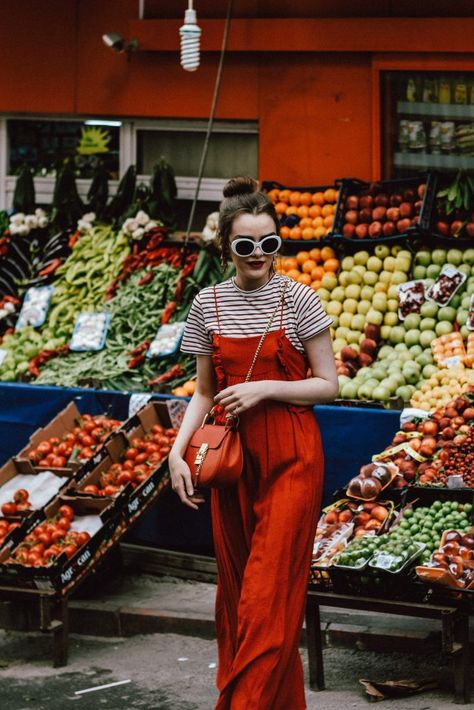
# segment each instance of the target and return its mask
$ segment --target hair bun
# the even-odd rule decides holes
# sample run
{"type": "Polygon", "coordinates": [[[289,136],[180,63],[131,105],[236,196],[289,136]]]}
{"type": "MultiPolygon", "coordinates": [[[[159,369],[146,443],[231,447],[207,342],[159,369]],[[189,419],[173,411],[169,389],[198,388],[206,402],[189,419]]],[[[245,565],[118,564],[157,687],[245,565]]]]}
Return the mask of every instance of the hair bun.
{"type": "Polygon", "coordinates": [[[256,180],[248,176],[242,176],[240,177],[231,178],[225,185],[223,191],[224,198],[234,197],[233,196],[253,193],[258,191],[258,184],[256,180]]]}

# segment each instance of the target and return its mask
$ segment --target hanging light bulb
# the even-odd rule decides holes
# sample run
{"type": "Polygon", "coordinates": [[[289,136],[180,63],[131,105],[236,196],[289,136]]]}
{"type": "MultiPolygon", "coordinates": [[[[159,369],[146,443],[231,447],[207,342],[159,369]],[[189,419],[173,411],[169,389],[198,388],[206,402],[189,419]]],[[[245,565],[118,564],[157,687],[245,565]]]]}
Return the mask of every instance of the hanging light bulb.
{"type": "Polygon", "coordinates": [[[179,30],[181,39],[181,65],[185,71],[195,71],[199,67],[200,59],[200,40],[201,30],[197,25],[196,11],[193,8],[193,1],[189,0],[189,5],[187,10],[185,11],[184,24],[179,30]]]}

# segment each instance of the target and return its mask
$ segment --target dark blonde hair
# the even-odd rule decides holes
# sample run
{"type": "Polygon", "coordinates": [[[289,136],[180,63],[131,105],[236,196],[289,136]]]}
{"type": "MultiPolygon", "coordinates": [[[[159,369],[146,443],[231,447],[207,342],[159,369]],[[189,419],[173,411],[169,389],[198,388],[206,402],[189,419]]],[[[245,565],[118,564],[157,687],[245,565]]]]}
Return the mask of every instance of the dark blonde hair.
{"type": "Polygon", "coordinates": [[[257,181],[248,176],[231,178],[225,185],[223,191],[224,198],[220,204],[218,228],[222,265],[224,269],[230,259],[230,235],[233,222],[240,214],[252,214],[257,215],[266,214],[274,220],[276,234],[280,233],[278,219],[273,203],[264,193],[259,190],[257,181]]]}

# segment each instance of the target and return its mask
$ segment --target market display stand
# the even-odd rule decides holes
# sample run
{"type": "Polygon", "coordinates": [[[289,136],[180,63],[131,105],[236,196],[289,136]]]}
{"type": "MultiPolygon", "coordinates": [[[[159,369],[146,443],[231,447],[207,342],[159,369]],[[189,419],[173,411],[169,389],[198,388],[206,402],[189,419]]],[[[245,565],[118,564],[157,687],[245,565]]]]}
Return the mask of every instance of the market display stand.
{"type": "Polygon", "coordinates": [[[307,593],[306,612],[307,645],[308,651],[310,687],[314,690],[325,690],[320,610],[320,605],[349,609],[420,618],[440,620],[442,625],[442,650],[453,661],[454,679],[454,699],[456,703],[465,704],[470,702],[470,664],[469,641],[469,619],[473,609],[466,600],[449,600],[441,605],[426,603],[415,603],[404,601],[336,594],[314,590],[310,588],[307,593]]]}

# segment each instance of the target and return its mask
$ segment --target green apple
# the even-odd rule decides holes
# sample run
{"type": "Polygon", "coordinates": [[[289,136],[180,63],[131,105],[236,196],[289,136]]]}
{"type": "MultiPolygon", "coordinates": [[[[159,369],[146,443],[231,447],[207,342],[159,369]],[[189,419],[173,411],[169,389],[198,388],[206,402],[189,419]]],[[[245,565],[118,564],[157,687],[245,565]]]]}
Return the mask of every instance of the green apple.
{"type": "Polygon", "coordinates": [[[403,374],[400,369],[391,368],[389,372],[389,379],[397,384],[395,385],[398,386],[405,384],[405,378],[403,374]]]}
{"type": "Polygon", "coordinates": [[[360,298],[361,287],[359,285],[355,284],[351,284],[345,288],[345,294],[346,298],[349,298],[357,300],[360,298]]]}
{"type": "Polygon", "coordinates": [[[360,300],[358,304],[357,309],[357,313],[364,315],[366,315],[367,314],[371,307],[371,301],[369,300],[360,300]]]}
{"type": "Polygon", "coordinates": [[[389,400],[390,395],[390,391],[385,387],[380,384],[372,390],[372,396],[374,400],[385,402],[389,400]]]}
{"type": "MultiPolygon", "coordinates": [[[[335,330],[339,325],[339,317],[336,315],[331,314],[331,317],[333,322],[333,326],[334,334],[335,334],[335,330]]],[[[334,336],[334,335],[332,336],[333,338],[334,336]]]]}
{"type": "Polygon", "coordinates": [[[352,346],[359,343],[360,331],[356,331],[351,329],[348,333],[347,338],[348,343],[352,346]]]}
{"type": "Polygon", "coordinates": [[[321,284],[322,287],[331,291],[338,286],[338,280],[336,275],[328,272],[322,277],[321,284]]]}
{"type": "Polygon", "coordinates": [[[340,314],[339,321],[339,325],[341,326],[349,329],[350,327],[353,316],[351,313],[347,312],[343,312],[340,314]]]}
{"type": "Polygon", "coordinates": [[[329,290],[323,288],[319,288],[317,292],[321,300],[327,301],[334,300],[339,300],[334,297],[333,292],[332,293],[328,291],[329,290]]]}
{"type": "Polygon", "coordinates": [[[390,312],[394,312],[395,314],[398,310],[398,306],[399,304],[397,299],[395,299],[391,298],[387,300],[387,310],[390,312]]]}
{"type": "Polygon", "coordinates": [[[413,346],[417,345],[419,342],[420,335],[420,331],[417,329],[411,329],[406,332],[405,337],[405,341],[406,345],[410,347],[413,346]]]}
{"type": "Polygon", "coordinates": [[[400,256],[401,252],[400,252],[395,261],[395,271],[401,271],[406,274],[410,271],[411,263],[411,259],[403,258],[400,256]]]}
{"type": "Polygon", "coordinates": [[[441,271],[442,266],[437,264],[431,264],[427,267],[426,276],[430,278],[436,279],[439,275],[441,271]]]}
{"type": "Polygon", "coordinates": [[[427,301],[421,305],[420,312],[420,316],[425,317],[436,318],[439,308],[437,304],[430,301],[427,301]]]}
{"type": "Polygon", "coordinates": [[[328,292],[331,301],[332,300],[338,301],[342,303],[344,300],[346,296],[345,295],[345,288],[341,286],[337,286],[337,287],[333,289],[330,293],[328,292]]]}
{"type": "Polygon", "coordinates": [[[470,248],[464,251],[463,256],[463,262],[471,266],[474,266],[474,249],[470,248]]]}
{"type": "Polygon", "coordinates": [[[372,368],[372,377],[378,381],[380,381],[385,378],[386,374],[386,370],[382,367],[380,367],[378,362],[377,361],[377,366],[372,368]]]}
{"type": "Polygon", "coordinates": [[[385,245],[381,244],[377,244],[375,247],[374,251],[376,256],[380,259],[385,259],[390,253],[389,247],[385,245]]]}
{"type": "Polygon", "coordinates": [[[453,324],[449,321],[438,321],[440,322],[436,323],[435,330],[437,336],[439,337],[443,335],[446,335],[450,333],[454,330],[453,324]]]}
{"type": "Polygon", "coordinates": [[[450,302],[450,307],[457,309],[460,307],[462,299],[462,295],[457,293],[451,298],[450,302]]]}
{"type": "Polygon", "coordinates": [[[373,387],[369,385],[365,382],[358,388],[357,393],[357,398],[363,400],[368,400],[372,399],[372,394],[374,387],[373,387]]]}
{"type": "Polygon", "coordinates": [[[426,267],[421,265],[415,265],[413,269],[413,279],[417,280],[421,280],[425,278],[426,276],[426,267]]]}
{"type": "Polygon", "coordinates": [[[393,326],[397,326],[398,322],[399,324],[398,314],[394,312],[386,312],[384,316],[384,320],[383,321],[384,325],[393,326]]]}
{"type": "Polygon", "coordinates": [[[393,246],[392,246],[390,251],[391,255],[396,257],[398,254],[402,249],[403,248],[399,245],[395,245],[393,246]]]}
{"type": "Polygon", "coordinates": [[[357,310],[357,301],[354,299],[352,299],[348,298],[350,299],[345,299],[343,303],[343,310],[350,313],[355,314],[357,310]]]}
{"type": "Polygon", "coordinates": [[[334,354],[340,353],[341,349],[347,346],[347,342],[344,338],[336,337],[332,344],[334,354]]]}
{"type": "Polygon", "coordinates": [[[431,351],[425,350],[422,353],[417,356],[416,357],[415,361],[422,367],[423,367],[429,364],[432,364],[433,360],[432,358],[431,351]]]}
{"type": "Polygon", "coordinates": [[[398,362],[402,364],[402,366],[406,364],[404,363],[409,363],[414,362],[411,353],[407,350],[405,351],[400,351],[397,356],[398,360],[398,362]]]}
{"type": "Polygon", "coordinates": [[[390,376],[381,381],[379,386],[385,387],[389,391],[390,395],[394,394],[399,384],[398,380],[390,376]]]}
{"type": "Polygon", "coordinates": [[[406,317],[404,321],[404,326],[406,330],[414,329],[418,329],[420,325],[421,318],[419,314],[413,313],[409,313],[406,317]]]}
{"type": "Polygon", "coordinates": [[[456,267],[460,272],[466,274],[466,276],[470,276],[471,272],[471,267],[467,264],[462,264],[456,267]]]}
{"type": "Polygon", "coordinates": [[[382,325],[381,328],[381,336],[382,340],[388,340],[390,335],[391,327],[393,326],[386,325],[382,325]]]}
{"type": "Polygon", "coordinates": [[[335,333],[336,339],[341,339],[345,341],[347,340],[347,336],[349,332],[350,329],[348,327],[340,326],[336,329],[335,333]]]}
{"type": "Polygon", "coordinates": [[[369,367],[362,367],[358,370],[357,375],[357,379],[361,381],[361,383],[366,381],[367,379],[371,377],[371,368],[369,367]]]}
{"type": "Polygon", "coordinates": [[[383,314],[375,309],[371,308],[368,312],[366,316],[366,319],[367,323],[378,325],[382,325],[383,319],[383,314]]]}
{"type": "Polygon", "coordinates": [[[338,375],[338,380],[340,389],[344,384],[345,384],[351,381],[351,378],[345,375],[338,375]]]}
{"type": "Polygon", "coordinates": [[[465,339],[466,340],[469,336],[471,333],[471,332],[467,327],[466,325],[462,325],[460,329],[460,332],[464,340],[465,339]]]}
{"type": "Polygon", "coordinates": [[[341,388],[340,395],[342,398],[351,400],[357,398],[357,385],[352,382],[347,383],[341,388]]]}
{"type": "MultiPolygon", "coordinates": [[[[391,283],[393,273],[385,270],[382,270],[379,274],[379,282],[387,284],[387,285],[391,283]]],[[[388,290],[388,285],[387,288],[388,290]]]]}
{"type": "Polygon", "coordinates": [[[431,254],[429,251],[425,250],[419,250],[415,255],[415,260],[416,264],[425,267],[429,266],[431,263],[431,254]]]}
{"type": "Polygon", "coordinates": [[[452,248],[448,250],[446,257],[447,258],[447,262],[455,266],[459,266],[463,261],[463,254],[460,250],[452,248]]]}
{"type": "Polygon", "coordinates": [[[391,282],[393,284],[398,284],[405,283],[408,279],[407,273],[404,272],[400,270],[395,270],[392,275],[391,282]]]}
{"type": "Polygon", "coordinates": [[[356,315],[352,315],[351,325],[351,329],[357,331],[361,332],[365,329],[366,319],[365,315],[361,314],[354,314],[356,315]]]}
{"type": "Polygon", "coordinates": [[[367,378],[364,383],[372,387],[372,388],[378,385],[379,384],[379,380],[378,379],[373,377],[371,372],[370,371],[370,375],[367,378]]]}
{"type": "Polygon", "coordinates": [[[352,256],[347,256],[342,259],[341,266],[343,270],[347,271],[351,271],[354,265],[354,260],[352,256]]]}
{"type": "Polygon", "coordinates": [[[433,278],[428,278],[428,277],[424,279],[425,288],[425,292],[435,283],[435,279],[433,278]]]}
{"type": "Polygon", "coordinates": [[[438,312],[437,317],[439,321],[448,321],[451,323],[453,323],[456,317],[456,313],[457,313],[456,309],[450,306],[445,306],[440,308],[438,312]]]}
{"type": "Polygon", "coordinates": [[[370,285],[366,285],[362,287],[360,296],[362,300],[371,300],[374,293],[374,288],[370,285]]]}
{"type": "Polygon", "coordinates": [[[398,387],[395,393],[398,397],[399,397],[405,402],[409,402],[411,398],[412,394],[412,390],[410,386],[406,385],[401,385],[403,386],[398,387]]]}
{"type": "Polygon", "coordinates": [[[388,256],[384,259],[383,264],[383,269],[387,271],[393,272],[395,270],[396,258],[392,256],[388,256]]]}
{"type": "Polygon", "coordinates": [[[340,286],[345,287],[349,285],[349,274],[350,272],[345,271],[341,271],[338,278],[340,286]]]}
{"type": "Polygon", "coordinates": [[[467,310],[471,309],[470,308],[470,305],[471,297],[468,295],[464,295],[461,301],[461,308],[467,310]]]}
{"type": "Polygon", "coordinates": [[[426,317],[421,319],[419,327],[421,331],[434,330],[436,324],[436,320],[433,318],[426,317]]]}
{"type": "Polygon", "coordinates": [[[429,379],[430,377],[438,372],[438,368],[434,365],[430,364],[428,364],[424,366],[422,370],[422,374],[425,379],[429,379]]]}
{"type": "Polygon", "coordinates": [[[357,271],[354,268],[348,275],[348,285],[351,284],[361,284],[363,281],[362,275],[357,271]]]}
{"type": "Polygon", "coordinates": [[[472,295],[474,292],[474,282],[469,283],[468,281],[468,284],[466,288],[466,294],[468,295],[472,295]]]}
{"type": "Polygon", "coordinates": [[[385,293],[378,292],[374,294],[372,301],[372,307],[376,310],[380,310],[383,314],[387,309],[387,298],[385,293]]]}
{"type": "Polygon", "coordinates": [[[396,284],[390,284],[387,293],[387,297],[390,299],[397,299],[398,301],[398,288],[396,284]]]}
{"type": "Polygon", "coordinates": [[[405,334],[405,329],[401,326],[393,326],[391,330],[389,338],[390,342],[394,344],[403,343],[405,334]]]}
{"type": "Polygon", "coordinates": [[[442,249],[434,249],[431,255],[431,258],[432,264],[440,265],[441,266],[445,264],[447,259],[447,254],[446,250],[442,249]]]}
{"type": "Polygon", "coordinates": [[[415,385],[419,381],[421,373],[421,369],[416,363],[412,362],[408,363],[408,361],[403,368],[402,372],[405,378],[407,384],[411,384],[415,385]]]}
{"type": "Polygon", "coordinates": [[[457,324],[461,326],[467,325],[466,324],[468,319],[469,313],[470,312],[466,309],[459,309],[457,313],[456,320],[457,324]]]}
{"type": "Polygon", "coordinates": [[[366,271],[363,276],[363,280],[364,284],[371,286],[373,286],[377,283],[378,279],[378,275],[376,272],[370,271],[366,271]]]}
{"type": "Polygon", "coordinates": [[[368,259],[366,264],[367,270],[372,271],[376,273],[379,273],[382,269],[383,263],[381,259],[376,256],[370,256],[368,259]]]}
{"type": "Polygon", "coordinates": [[[326,312],[331,316],[339,316],[339,315],[342,311],[342,304],[338,301],[330,301],[327,306],[326,308],[326,312]]]}
{"type": "Polygon", "coordinates": [[[436,337],[436,333],[432,330],[424,330],[420,335],[420,344],[423,348],[428,347],[431,343],[436,337]]]}
{"type": "Polygon", "coordinates": [[[365,265],[369,259],[370,255],[367,251],[359,251],[354,254],[353,259],[354,259],[354,263],[358,265],[365,265]]]}
{"type": "Polygon", "coordinates": [[[395,345],[393,349],[395,353],[395,354],[401,352],[406,352],[408,351],[408,347],[407,347],[402,339],[399,343],[395,345]]]}
{"type": "Polygon", "coordinates": [[[413,345],[408,348],[410,352],[414,358],[422,354],[423,351],[420,345],[416,344],[413,345]]]}
{"type": "Polygon", "coordinates": [[[393,352],[393,348],[386,344],[382,345],[378,352],[378,360],[382,360],[384,359],[393,352]]]}
{"type": "Polygon", "coordinates": [[[351,271],[359,273],[362,277],[364,275],[366,271],[366,267],[360,264],[356,264],[351,271]]]}

